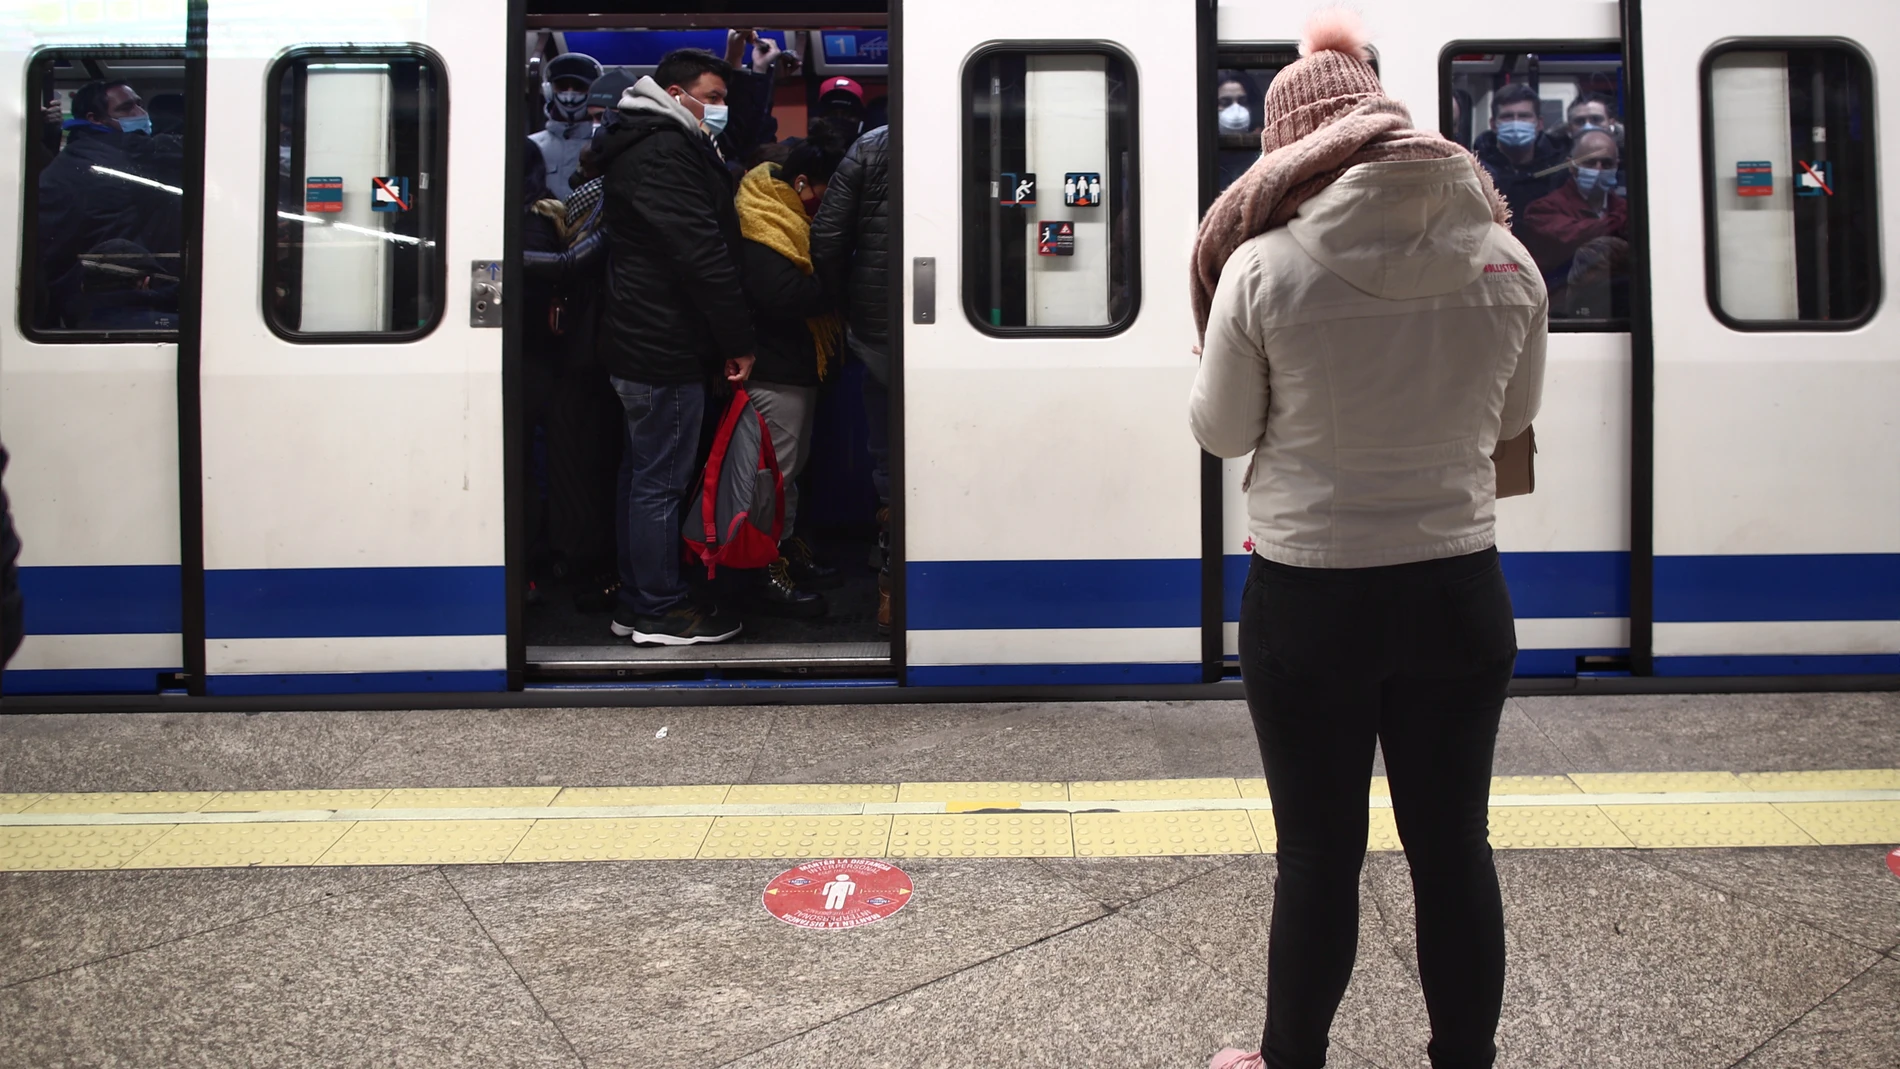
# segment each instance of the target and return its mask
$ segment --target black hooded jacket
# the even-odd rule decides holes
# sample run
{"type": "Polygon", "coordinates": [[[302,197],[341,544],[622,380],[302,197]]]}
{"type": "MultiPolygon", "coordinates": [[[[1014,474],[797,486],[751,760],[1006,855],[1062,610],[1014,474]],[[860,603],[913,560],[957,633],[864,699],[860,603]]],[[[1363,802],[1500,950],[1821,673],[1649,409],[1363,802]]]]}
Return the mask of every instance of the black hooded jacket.
{"type": "Polygon", "coordinates": [[[812,224],[812,256],[819,271],[835,284],[842,283],[847,296],[846,312],[849,326],[859,341],[888,353],[890,334],[889,309],[889,172],[888,127],[880,127],[861,136],[849,150],[830,181],[821,206],[812,224]]]}
{"type": "Polygon", "coordinates": [[[730,175],[706,138],[669,115],[623,109],[619,124],[601,142],[599,150],[605,172],[604,225],[611,250],[599,341],[600,362],[615,377],[652,385],[680,385],[712,379],[725,360],[753,353],[756,342],[740,278],[741,240],[730,175]]]}
{"type": "Polygon", "coordinates": [[[1563,148],[1547,134],[1539,133],[1529,162],[1521,166],[1513,163],[1501,151],[1495,131],[1485,130],[1474,139],[1472,151],[1490,174],[1495,185],[1511,209],[1515,221],[1531,203],[1556,189],[1568,180],[1569,174],[1564,166],[1568,159],[1563,148]]]}
{"type": "MultiPolygon", "coordinates": [[[[23,635],[23,599],[18,585],[17,562],[21,547],[13,525],[4,489],[0,487],[0,667],[4,665],[19,646],[23,635]]],[[[4,472],[8,459],[5,449],[0,445],[0,473],[4,472]]]]}

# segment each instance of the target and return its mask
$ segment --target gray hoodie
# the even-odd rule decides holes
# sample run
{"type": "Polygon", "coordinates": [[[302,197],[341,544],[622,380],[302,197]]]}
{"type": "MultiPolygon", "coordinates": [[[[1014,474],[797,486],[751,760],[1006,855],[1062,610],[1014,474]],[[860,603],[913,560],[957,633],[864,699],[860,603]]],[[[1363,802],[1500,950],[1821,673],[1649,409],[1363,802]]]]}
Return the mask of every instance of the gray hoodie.
{"type": "Polygon", "coordinates": [[[673,119],[690,133],[705,138],[705,132],[699,121],[683,105],[664,89],[650,76],[644,76],[623,92],[616,109],[626,115],[644,114],[665,116],[673,119]]]}
{"type": "Polygon", "coordinates": [[[1249,534],[1263,558],[1300,567],[1357,568],[1399,564],[1477,552],[1494,544],[1495,478],[1491,455],[1499,440],[1521,434],[1538,410],[1543,382],[1548,302],[1539,272],[1526,250],[1493,215],[1467,156],[1357,166],[1303,205],[1291,223],[1242,244],[1226,263],[1212,302],[1202,358],[1190,401],[1190,427],[1206,451],[1225,458],[1255,453],[1248,492],[1249,534]]]}

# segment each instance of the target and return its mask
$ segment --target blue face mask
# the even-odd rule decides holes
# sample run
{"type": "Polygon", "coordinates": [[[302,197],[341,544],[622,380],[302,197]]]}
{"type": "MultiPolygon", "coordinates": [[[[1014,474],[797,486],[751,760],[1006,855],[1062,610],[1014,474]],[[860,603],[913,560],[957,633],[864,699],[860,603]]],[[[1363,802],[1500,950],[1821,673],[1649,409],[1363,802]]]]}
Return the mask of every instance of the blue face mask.
{"type": "Polygon", "coordinates": [[[1580,167],[1575,170],[1576,183],[1580,193],[1587,197],[1599,192],[1608,192],[1614,189],[1618,179],[1618,171],[1614,168],[1588,168],[1580,167]]]}
{"type": "Polygon", "coordinates": [[[1508,147],[1519,148],[1532,145],[1538,135],[1535,121],[1525,120],[1509,120],[1498,123],[1496,131],[1498,143],[1508,147]]]}
{"type": "Polygon", "coordinates": [[[138,133],[149,135],[152,133],[152,124],[149,116],[140,116],[135,118],[126,118],[118,120],[119,127],[122,132],[127,134],[138,133]]]}

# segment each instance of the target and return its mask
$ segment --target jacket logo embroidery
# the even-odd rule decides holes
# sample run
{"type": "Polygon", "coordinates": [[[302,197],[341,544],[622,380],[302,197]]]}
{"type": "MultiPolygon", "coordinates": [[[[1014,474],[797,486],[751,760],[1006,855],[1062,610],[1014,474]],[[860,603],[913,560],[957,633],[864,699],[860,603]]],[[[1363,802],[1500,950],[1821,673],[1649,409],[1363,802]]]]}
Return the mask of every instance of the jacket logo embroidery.
{"type": "Polygon", "coordinates": [[[1496,264],[1488,264],[1484,266],[1484,274],[1501,273],[1516,273],[1520,271],[1520,265],[1516,263],[1500,263],[1496,264]]]}

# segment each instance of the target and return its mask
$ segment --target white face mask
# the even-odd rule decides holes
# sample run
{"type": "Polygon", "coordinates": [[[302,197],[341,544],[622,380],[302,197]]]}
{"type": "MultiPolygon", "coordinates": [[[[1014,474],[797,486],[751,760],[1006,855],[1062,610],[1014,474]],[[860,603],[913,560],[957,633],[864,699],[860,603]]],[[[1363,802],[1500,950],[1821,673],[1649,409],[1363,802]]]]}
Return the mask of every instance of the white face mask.
{"type": "Polygon", "coordinates": [[[1249,129],[1251,118],[1249,109],[1243,104],[1235,102],[1221,109],[1218,114],[1220,128],[1224,132],[1244,132],[1249,129]]]}

